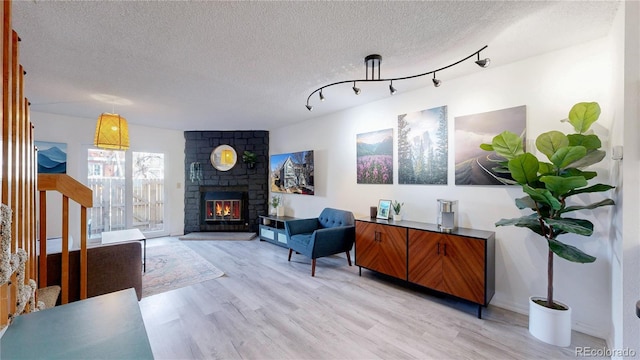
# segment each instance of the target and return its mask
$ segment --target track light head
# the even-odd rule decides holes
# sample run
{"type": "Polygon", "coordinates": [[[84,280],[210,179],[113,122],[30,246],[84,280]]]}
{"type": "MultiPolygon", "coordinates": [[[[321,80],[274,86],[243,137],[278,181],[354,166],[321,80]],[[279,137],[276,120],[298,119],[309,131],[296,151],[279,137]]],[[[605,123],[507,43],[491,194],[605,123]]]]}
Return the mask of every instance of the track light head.
{"type": "Polygon", "coordinates": [[[308,104],[306,105],[305,105],[308,110],[311,111],[313,110],[313,106],[312,106],[308,104]]]}
{"type": "Polygon", "coordinates": [[[393,82],[392,80],[389,86],[389,90],[391,95],[393,95],[397,93],[397,89],[393,87],[393,82]]]}
{"type": "Polygon", "coordinates": [[[319,97],[321,101],[325,101],[325,98],[323,94],[322,90],[320,90],[319,95],[319,97]]]}
{"type": "Polygon", "coordinates": [[[435,73],[434,73],[432,81],[434,86],[435,87],[439,87],[441,84],[441,80],[437,79],[436,78],[435,73]]]}
{"type": "Polygon", "coordinates": [[[354,80],[354,84],[352,88],[355,94],[358,95],[361,93],[361,89],[356,87],[356,83],[354,80]]]}
{"type": "Polygon", "coordinates": [[[483,68],[485,68],[489,66],[491,61],[490,58],[480,59],[480,55],[479,51],[477,55],[477,59],[475,62],[477,65],[483,68]]]}

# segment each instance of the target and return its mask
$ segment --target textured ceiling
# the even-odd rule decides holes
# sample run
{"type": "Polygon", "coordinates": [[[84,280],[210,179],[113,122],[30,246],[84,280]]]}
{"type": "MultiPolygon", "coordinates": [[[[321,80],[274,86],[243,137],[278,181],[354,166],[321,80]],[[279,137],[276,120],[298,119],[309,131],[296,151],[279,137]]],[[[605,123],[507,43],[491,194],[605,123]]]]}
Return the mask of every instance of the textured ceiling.
{"type": "MultiPolygon", "coordinates": [[[[382,78],[406,76],[439,68],[469,55],[485,45],[490,47],[481,54],[492,59],[492,66],[499,66],[528,57],[605,36],[610,31],[619,2],[578,1],[548,2],[539,1],[325,2],[227,2],[15,1],[13,5],[13,26],[21,37],[20,58],[27,73],[25,90],[34,111],[94,119],[102,112],[115,110],[134,124],[185,130],[225,130],[272,129],[344,109],[389,96],[386,86],[366,84],[361,95],[356,97],[348,84],[325,89],[327,100],[321,104],[313,97],[314,112],[308,112],[304,106],[310,92],[327,83],[364,77],[363,57],[375,53],[383,55],[382,78]]],[[[444,80],[481,70],[471,61],[437,75],[444,80]]],[[[402,92],[430,85],[430,80],[422,78],[393,84],[402,92]]]]}

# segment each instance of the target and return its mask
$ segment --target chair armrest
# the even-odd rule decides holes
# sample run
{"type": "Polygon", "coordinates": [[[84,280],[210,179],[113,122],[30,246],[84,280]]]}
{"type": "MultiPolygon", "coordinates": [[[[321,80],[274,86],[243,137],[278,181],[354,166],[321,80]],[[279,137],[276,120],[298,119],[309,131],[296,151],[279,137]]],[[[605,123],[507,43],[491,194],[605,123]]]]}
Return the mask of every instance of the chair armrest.
{"type": "Polygon", "coordinates": [[[319,225],[317,218],[311,218],[309,219],[302,219],[286,221],[285,224],[285,230],[288,236],[290,237],[297,234],[309,234],[313,232],[318,229],[319,225]]]}
{"type": "Polygon", "coordinates": [[[312,247],[312,258],[315,258],[330,255],[350,250],[353,245],[355,238],[355,226],[340,226],[342,227],[325,228],[316,230],[310,244],[312,247]]]}

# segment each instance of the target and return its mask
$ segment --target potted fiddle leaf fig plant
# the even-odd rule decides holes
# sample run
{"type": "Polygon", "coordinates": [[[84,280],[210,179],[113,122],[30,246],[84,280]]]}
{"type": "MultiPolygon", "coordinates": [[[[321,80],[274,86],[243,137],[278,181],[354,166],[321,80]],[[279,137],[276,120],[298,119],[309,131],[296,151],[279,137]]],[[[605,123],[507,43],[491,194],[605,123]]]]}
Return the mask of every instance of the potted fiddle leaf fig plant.
{"type": "Polygon", "coordinates": [[[557,301],[554,297],[553,287],[554,271],[554,256],[576,263],[593,263],[596,258],[569,244],[562,242],[561,236],[569,233],[587,236],[592,235],[594,227],[592,222],[579,218],[580,213],[601,207],[614,205],[614,200],[607,198],[585,205],[575,202],[576,197],[581,194],[605,192],[615,187],[601,183],[589,185],[589,181],[597,176],[597,172],[584,170],[589,166],[597,163],[604,159],[606,153],[601,149],[602,143],[598,136],[589,132],[591,125],[598,120],[601,112],[599,104],[595,102],[582,102],[574,105],[568,115],[568,122],[573,126],[575,133],[565,135],[559,131],[549,131],[538,136],[535,143],[537,150],[547,158],[541,161],[533,154],[523,150],[523,139],[516,134],[506,131],[494,137],[491,144],[482,144],[481,149],[492,151],[506,159],[497,163],[494,172],[509,173],[515,182],[522,187],[525,196],[515,200],[516,207],[529,213],[521,217],[499,220],[495,226],[515,226],[529,229],[545,240],[548,246],[547,267],[547,298],[530,297],[529,332],[540,340],[559,346],[569,346],[571,339],[571,308],[557,301]]]}

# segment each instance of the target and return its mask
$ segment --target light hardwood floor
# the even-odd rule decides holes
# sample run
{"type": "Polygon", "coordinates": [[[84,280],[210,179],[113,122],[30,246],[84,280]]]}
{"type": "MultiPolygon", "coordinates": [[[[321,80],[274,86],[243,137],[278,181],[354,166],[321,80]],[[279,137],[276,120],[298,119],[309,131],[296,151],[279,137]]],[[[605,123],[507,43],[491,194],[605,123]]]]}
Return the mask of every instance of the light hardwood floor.
{"type": "MultiPolygon", "coordinates": [[[[483,319],[477,319],[473,305],[402,286],[364,269],[360,278],[357,266],[349,267],[344,255],[318,259],[315,279],[310,276],[310,259],[294,254],[289,263],[286,249],[256,239],[251,241],[184,241],[188,246],[226,273],[223,277],[141,299],[140,306],[155,359],[532,359],[575,358],[575,347],[604,348],[605,341],[574,331],[572,345],[566,349],[543,344],[528,334],[526,316],[489,305],[483,312],[483,319]]],[[[180,240],[171,237],[148,240],[148,247],[180,240]]]]}

